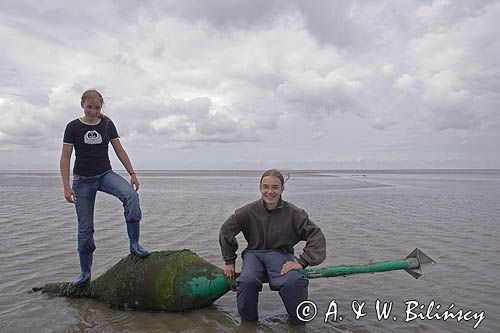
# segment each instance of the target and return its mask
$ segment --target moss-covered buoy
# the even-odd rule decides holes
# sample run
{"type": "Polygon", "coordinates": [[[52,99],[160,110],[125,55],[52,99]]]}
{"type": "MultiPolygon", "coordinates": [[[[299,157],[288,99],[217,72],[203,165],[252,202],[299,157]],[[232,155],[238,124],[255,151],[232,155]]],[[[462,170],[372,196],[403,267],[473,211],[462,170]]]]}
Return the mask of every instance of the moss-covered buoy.
{"type": "Polygon", "coordinates": [[[107,271],[84,287],[74,287],[71,282],[49,283],[42,287],[42,292],[52,295],[76,298],[92,298],[107,304],[113,308],[120,309],[129,309],[147,311],[168,311],[172,312],[204,307],[210,305],[217,299],[229,291],[232,287],[232,283],[217,266],[211,264],[189,250],[179,250],[177,251],[163,251],[153,252],[146,258],[142,259],[131,254],[121,260],[107,271]]]}

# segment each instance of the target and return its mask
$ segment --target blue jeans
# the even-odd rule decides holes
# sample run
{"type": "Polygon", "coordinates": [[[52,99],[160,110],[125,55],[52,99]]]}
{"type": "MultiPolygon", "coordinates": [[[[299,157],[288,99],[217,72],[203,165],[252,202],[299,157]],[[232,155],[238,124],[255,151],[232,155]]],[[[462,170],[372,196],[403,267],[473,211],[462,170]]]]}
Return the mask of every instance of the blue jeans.
{"type": "Polygon", "coordinates": [[[294,261],[294,257],[290,254],[283,251],[273,250],[263,251],[251,250],[244,253],[241,275],[236,279],[237,291],[237,305],[242,321],[253,321],[258,320],[258,294],[262,289],[262,285],[266,278],[269,280],[269,286],[271,290],[279,292],[288,314],[293,324],[304,324],[297,318],[296,309],[299,304],[307,299],[308,295],[307,289],[309,281],[303,274],[296,270],[290,271],[284,275],[281,274],[282,265],[287,261],[294,261]]]}
{"type": "Polygon", "coordinates": [[[123,203],[125,220],[128,223],[138,223],[142,218],[139,202],[139,197],[136,190],[123,177],[110,170],[95,176],[84,176],[74,175],[73,182],[73,188],[76,198],[75,204],[78,221],[78,250],[80,253],[89,254],[93,253],[95,249],[94,236],[94,212],[95,200],[97,191],[101,191],[112,195],[118,198],[123,203]]]}

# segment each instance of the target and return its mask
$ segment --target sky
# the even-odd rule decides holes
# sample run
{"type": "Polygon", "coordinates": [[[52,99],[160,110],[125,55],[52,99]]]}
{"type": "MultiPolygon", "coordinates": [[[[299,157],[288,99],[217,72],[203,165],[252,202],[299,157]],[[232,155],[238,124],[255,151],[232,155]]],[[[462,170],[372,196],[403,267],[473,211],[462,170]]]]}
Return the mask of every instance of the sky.
{"type": "MultiPolygon", "coordinates": [[[[224,0],[142,1],[4,0],[0,7],[0,170],[58,170],[64,128],[68,122],[82,116],[79,97],[87,89],[98,89],[105,97],[104,113],[113,120],[135,168],[139,170],[184,169],[367,169],[500,168],[500,41],[498,30],[500,1],[426,1],[224,0]]],[[[113,169],[123,169],[110,147],[113,169]]]]}

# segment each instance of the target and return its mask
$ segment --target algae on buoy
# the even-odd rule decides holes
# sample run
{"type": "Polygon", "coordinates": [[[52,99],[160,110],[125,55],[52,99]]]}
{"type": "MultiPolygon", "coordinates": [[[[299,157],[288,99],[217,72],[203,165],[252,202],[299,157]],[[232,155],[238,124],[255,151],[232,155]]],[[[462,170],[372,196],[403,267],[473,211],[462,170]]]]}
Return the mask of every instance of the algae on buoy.
{"type": "MultiPolygon", "coordinates": [[[[107,304],[115,309],[128,309],[148,311],[166,311],[175,312],[208,306],[235,287],[235,282],[228,279],[224,274],[223,270],[201,258],[189,250],[151,252],[147,258],[140,258],[131,254],[121,260],[98,278],[92,281],[86,287],[74,287],[71,282],[49,283],[41,288],[32,288],[53,295],[76,298],[92,298],[107,304]]],[[[405,270],[415,278],[420,278],[425,270],[436,262],[416,247],[406,258],[393,260],[350,265],[342,265],[320,268],[308,268],[300,271],[309,279],[322,278],[399,270],[405,270]]]]}
{"type": "Polygon", "coordinates": [[[113,308],[149,311],[180,311],[208,306],[231,289],[234,284],[224,274],[223,270],[204,260],[189,250],[181,250],[177,251],[165,251],[153,252],[146,258],[139,258],[133,255],[129,255],[121,260],[107,271],[84,287],[74,287],[71,282],[49,283],[41,288],[43,293],[74,298],[92,298],[107,304],[113,308]]]}

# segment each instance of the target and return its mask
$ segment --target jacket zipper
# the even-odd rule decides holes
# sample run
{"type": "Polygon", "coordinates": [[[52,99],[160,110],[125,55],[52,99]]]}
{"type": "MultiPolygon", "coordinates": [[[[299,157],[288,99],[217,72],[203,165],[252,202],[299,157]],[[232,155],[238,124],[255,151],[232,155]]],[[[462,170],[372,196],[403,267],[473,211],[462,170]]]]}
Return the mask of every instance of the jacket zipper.
{"type": "Polygon", "coordinates": [[[270,223],[272,211],[270,212],[268,212],[267,225],[266,242],[266,249],[268,250],[270,249],[268,243],[269,245],[270,228],[270,223]]]}

